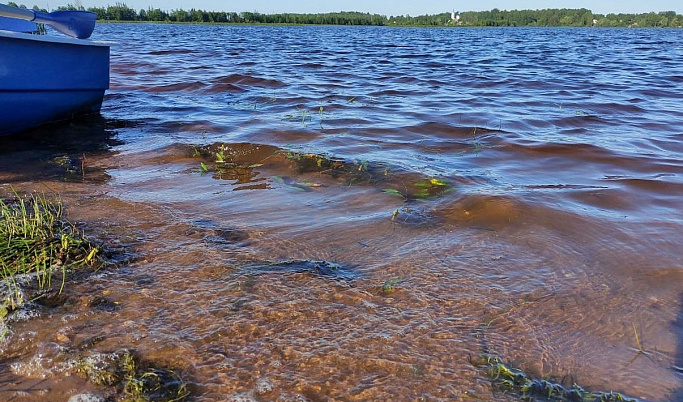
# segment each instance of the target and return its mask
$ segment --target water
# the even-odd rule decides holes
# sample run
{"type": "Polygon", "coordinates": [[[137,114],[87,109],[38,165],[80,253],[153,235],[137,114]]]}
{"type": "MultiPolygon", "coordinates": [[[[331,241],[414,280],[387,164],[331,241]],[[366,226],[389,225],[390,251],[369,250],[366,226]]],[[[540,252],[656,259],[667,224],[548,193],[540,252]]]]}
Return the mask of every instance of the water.
{"type": "Polygon", "coordinates": [[[69,372],[70,355],[132,348],[148,360],[178,370],[199,400],[500,400],[483,371],[470,362],[470,357],[492,352],[535,377],[657,401],[681,399],[683,271],[681,247],[683,228],[683,43],[680,30],[570,29],[397,29],[372,27],[245,27],[111,24],[97,26],[95,39],[112,40],[111,85],[100,117],[38,131],[29,138],[0,138],[0,188],[59,192],[71,217],[97,238],[122,248],[131,263],[94,274],[67,287],[63,305],[37,308],[40,318],[16,322],[1,349],[0,400],[64,400],[83,390],[102,391],[69,372]],[[233,156],[239,165],[219,171],[213,159],[193,156],[195,147],[207,146],[233,156]],[[634,327],[646,353],[639,355],[634,327]]]}

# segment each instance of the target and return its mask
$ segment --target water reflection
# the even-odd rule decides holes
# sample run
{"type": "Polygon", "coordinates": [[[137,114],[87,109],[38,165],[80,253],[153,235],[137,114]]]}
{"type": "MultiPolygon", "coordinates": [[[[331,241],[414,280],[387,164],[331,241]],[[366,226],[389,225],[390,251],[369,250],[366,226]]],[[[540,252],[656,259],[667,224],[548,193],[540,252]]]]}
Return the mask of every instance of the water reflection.
{"type": "Polygon", "coordinates": [[[100,115],[88,115],[74,120],[47,125],[21,133],[8,136],[0,136],[0,178],[6,183],[46,180],[86,181],[96,183],[103,183],[109,180],[109,176],[103,167],[91,163],[112,152],[114,147],[122,143],[117,138],[117,129],[133,126],[131,122],[105,118],[100,115]]]}

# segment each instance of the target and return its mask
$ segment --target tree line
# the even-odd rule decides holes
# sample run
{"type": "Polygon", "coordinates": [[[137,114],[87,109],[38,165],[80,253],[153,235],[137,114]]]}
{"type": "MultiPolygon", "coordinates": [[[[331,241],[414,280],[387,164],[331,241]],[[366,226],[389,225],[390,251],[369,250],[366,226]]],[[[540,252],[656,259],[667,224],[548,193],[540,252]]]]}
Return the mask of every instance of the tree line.
{"type": "MultiPolygon", "coordinates": [[[[256,12],[239,12],[209,11],[194,9],[187,10],[179,9],[166,11],[156,8],[141,9],[137,12],[121,1],[112,6],[87,8],[96,14],[98,20],[107,21],[178,22],[193,23],[273,24],[348,25],[397,26],[570,26],[585,27],[589,26],[610,27],[683,27],[683,16],[673,11],[655,13],[629,14],[596,14],[587,9],[501,10],[480,11],[450,12],[433,15],[409,16],[386,16],[375,14],[356,12],[343,12],[310,14],[290,13],[263,14],[256,12]]],[[[58,10],[85,10],[78,0],[74,4],[58,7],[58,10]]],[[[12,6],[26,8],[25,6],[10,2],[12,6]]]]}

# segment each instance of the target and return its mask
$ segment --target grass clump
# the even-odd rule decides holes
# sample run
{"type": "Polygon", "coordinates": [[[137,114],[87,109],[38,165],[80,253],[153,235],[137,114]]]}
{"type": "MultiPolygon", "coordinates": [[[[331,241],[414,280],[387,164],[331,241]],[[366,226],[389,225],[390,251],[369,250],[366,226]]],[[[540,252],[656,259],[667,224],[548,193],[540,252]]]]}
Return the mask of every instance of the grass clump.
{"type": "Polygon", "coordinates": [[[98,385],[117,387],[118,399],[124,402],[181,402],[186,400],[190,394],[186,385],[177,373],[168,369],[156,368],[142,362],[129,350],[102,355],[91,356],[80,361],[77,366],[77,371],[86,376],[88,380],[98,385]]]}
{"type": "Polygon", "coordinates": [[[540,380],[531,378],[520,370],[513,368],[494,356],[486,356],[483,363],[495,389],[518,395],[522,401],[581,402],[639,402],[638,399],[627,397],[619,393],[611,392],[590,392],[575,384],[570,389],[546,379],[540,380]]]}
{"type": "Polygon", "coordinates": [[[0,287],[0,320],[29,300],[40,297],[41,293],[53,287],[52,279],[55,272],[62,272],[59,293],[63,290],[67,270],[95,264],[99,258],[99,249],[85,238],[81,232],[72,224],[64,220],[62,203],[58,200],[52,201],[41,195],[33,195],[23,198],[14,192],[16,199],[10,200],[0,200],[0,279],[5,285],[0,287]],[[34,289],[34,294],[25,294],[28,288],[34,289]]]}

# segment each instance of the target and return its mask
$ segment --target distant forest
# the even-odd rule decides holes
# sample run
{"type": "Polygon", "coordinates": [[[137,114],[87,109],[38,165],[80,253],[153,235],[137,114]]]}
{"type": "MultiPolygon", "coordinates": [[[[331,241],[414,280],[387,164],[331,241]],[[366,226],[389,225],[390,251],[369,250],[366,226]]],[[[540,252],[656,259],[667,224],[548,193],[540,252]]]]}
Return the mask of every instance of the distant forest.
{"type": "MultiPolygon", "coordinates": [[[[496,9],[478,12],[471,11],[459,12],[450,12],[433,15],[409,16],[385,16],[377,14],[354,12],[342,12],[315,14],[282,13],[276,14],[263,14],[255,12],[237,12],[207,11],[194,9],[164,11],[157,8],[142,9],[137,11],[118,1],[114,6],[102,7],[93,7],[86,9],[97,14],[98,21],[130,21],[153,22],[254,24],[360,25],[385,26],[431,26],[435,27],[450,26],[560,26],[583,27],[593,26],[604,27],[683,27],[683,16],[672,11],[655,13],[631,14],[596,14],[586,8],[578,9],[513,10],[509,11],[496,9]]],[[[60,6],[57,10],[85,10],[78,0],[75,5],[60,6]]],[[[26,8],[13,2],[8,2],[12,6],[26,8]]],[[[40,10],[35,5],[33,9],[40,10]]]]}

